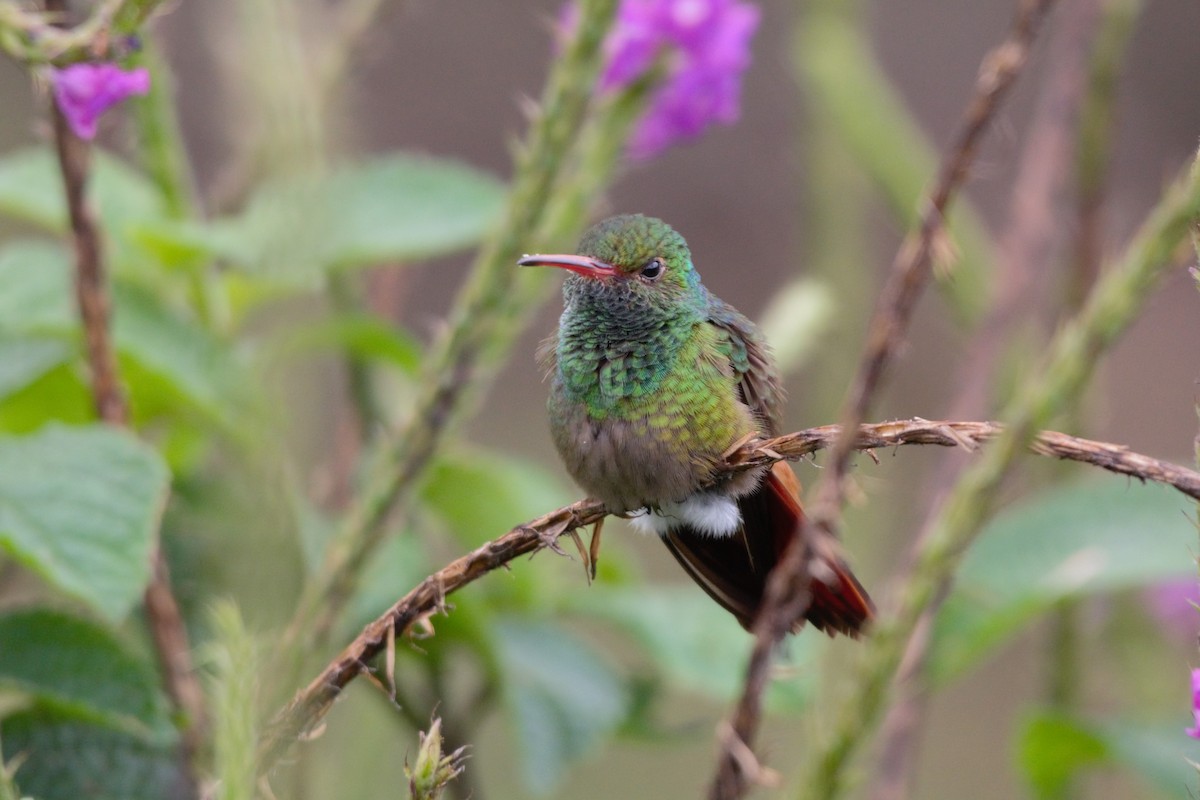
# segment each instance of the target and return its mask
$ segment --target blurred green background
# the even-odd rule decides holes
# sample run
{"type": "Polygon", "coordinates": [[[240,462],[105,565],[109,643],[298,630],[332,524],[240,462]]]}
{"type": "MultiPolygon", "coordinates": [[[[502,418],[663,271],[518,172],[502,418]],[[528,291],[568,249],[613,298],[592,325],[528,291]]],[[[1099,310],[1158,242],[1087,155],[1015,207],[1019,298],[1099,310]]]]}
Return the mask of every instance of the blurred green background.
{"type": "MultiPolygon", "coordinates": [[[[528,796],[523,748],[585,752],[583,761],[544,783],[552,798],[695,797],[711,778],[714,731],[750,640],[691,587],[662,547],[612,521],[603,558],[614,584],[587,587],[579,563],[543,554],[462,593],[459,613],[433,623],[446,641],[401,645],[399,677],[419,695],[443,694],[451,714],[471,716],[480,663],[464,658],[439,673],[424,670],[426,659],[448,659],[486,623],[495,634],[508,696],[488,708],[536,708],[538,693],[591,668],[579,653],[604,652],[622,683],[599,674],[570,698],[545,701],[624,732],[615,742],[585,729],[574,744],[529,739],[518,712],[481,714],[467,768],[480,798],[528,796]],[[678,612],[703,629],[676,645],[651,635],[637,646],[636,628],[653,612],[658,601],[667,627],[678,612]],[[639,573],[655,585],[634,622],[603,624],[621,613],[621,576],[639,573]],[[560,623],[595,650],[560,653],[546,622],[560,623]],[[631,703],[654,696],[653,710],[623,718],[612,698],[631,703]]],[[[293,119],[286,88],[306,79],[287,71],[321,35],[336,4],[213,0],[173,5],[154,23],[155,39],[175,75],[184,140],[205,208],[238,208],[254,174],[318,148],[341,158],[398,150],[454,159],[504,178],[510,168],[509,146],[524,130],[520,98],[537,95],[550,57],[555,3],[435,3],[424,0],[386,4],[330,92],[330,123],[315,140],[293,119]],[[272,34],[267,19],[293,28],[272,34]]],[[[790,375],[786,429],[831,423],[856,361],[866,317],[904,228],[807,77],[822,52],[805,22],[826,4],[766,2],[738,123],[624,172],[601,207],[664,217],[687,238],[706,286],[757,320],[787,284],[803,276],[818,283],[809,348],[790,375]]],[[[262,375],[275,405],[236,481],[221,482],[211,469],[177,488],[166,531],[181,595],[197,618],[213,594],[234,596],[252,627],[271,628],[288,618],[304,556],[291,537],[286,484],[327,510],[343,503],[357,446],[343,361],[328,353],[262,375]]],[[[375,570],[339,643],[437,564],[579,494],[559,469],[544,424],[545,385],[532,353],[560,312],[556,300],[541,309],[470,423],[422,493],[430,509],[407,521],[429,551],[419,558],[398,548],[375,570]],[[524,465],[505,480],[509,458],[524,465]]],[[[1116,253],[1197,143],[1200,92],[1200,6],[1188,0],[1146,2],[1120,73],[1103,245],[1116,253]]],[[[1036,622],[934,697],[923,730],[916,797],[986,800],[1022,795],[1016,736],[1046,690],[1048,625],[1036,622]]],[[[1167,280],[1105,363],[1081,413],[1084,434],[1180,463],[1192,463],[1200,344],[1195,285],[1182,267],[1167,280]]],[[[861,4],[857,13],[878,64],[917,126],[939,152],[950,136],[984,54],[1008,26],[1013,4],[993,0],[861,4]]],[[[1099,713],[1132,708],[1148,721],[1187,720],[1186,668],[1196,660],[1194,636],[1156,628],[1130,591],[1081,603],[1082,708],[1099,713]]],[[[399,797],[404,754],[415,749],[415,734],[380,694],[359,681],[336,708],[322,737],[303,746],[276,786],[280,798],[399,797]]],[[[861,578],[881,602],[923,514],[933,471],[946,454],[912,446],[857,462],[862,499],[847,512],[846,545],[861,578]]],[[[908,349],[877,406],[877,418],[944,417],[964,366],[966,333],[940,295],[930,292],[918,310],[908,349]]],[[[370,309],[425,342],[437,331],[471,255],[461,252],[357,273],[370,309]]],[[[981,154],[966,194],[988,233],[999,238],[1009,225],[1014,177],[1050,55],[1045,37],[981,154]]],[[[798,695],[845,691],[835,678],[854,643],[815,644],[811,632],[798,640],[777,707],[760,739],[767,762],[785,774],[823,719],[798,695]]],[[[46,140],[45,117],[23,70],[0,59],[0,156],[46,140]]],[[[1064,279],[1044,274],[1031,289],[1013,365],[1037,351],[1054,326],[1064,279]]],[[[250,326],[274,332],[325,313],[321,297],[294,296],[259,313],[250,326]]],[[[1086,780],[1081,796],[1122,799],[1152,791],[1134,778],[1104,770],[1086,780]]],[[[376,402],[398,416],[413,388],[401,369],[378,376],[376,402]]],[[[919,161],[898,129],[894,153],[885,139],[874,143],[882,163],[911,168],[919,161]]],[[[1069,197],[1062,197],[1054,246],[1065,254],[1074,236],[1069,197]]],[[[7,603],[37,591],[9,565],[7,603]]],[[[115,124],[103,138],[117,152],[132,146],[131,131],[115,124]]],[[[1038,464],[1012,486],[1011,500],[1050,473],[1038,464]]],[[[30,229],[0,218],[0,242],[30,229]]],[[[1177,757],[1200,757],[1180,734],[1177,757]]],[[[800,478],[811,485],[819,472],[802,463],[800,478]]],[[[1183,573],[1195,551],[1179,547],[1183,573]]],[[[1055,475],[1082,476],[1084,467],[1067,467],[1055,475]]],[[[174,442],[186,464],[189,441],[174,442]]]]}

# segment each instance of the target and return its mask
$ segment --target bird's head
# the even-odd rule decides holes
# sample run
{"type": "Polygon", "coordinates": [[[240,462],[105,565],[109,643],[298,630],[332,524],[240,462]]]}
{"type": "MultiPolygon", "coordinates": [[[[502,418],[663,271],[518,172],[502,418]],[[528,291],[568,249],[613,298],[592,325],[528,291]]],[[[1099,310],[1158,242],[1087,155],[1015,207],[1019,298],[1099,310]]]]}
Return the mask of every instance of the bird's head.
{"type": "Polygon", "coordinates": [[[698,276],[692,264],[691,255],[684,238],[661,219],[636,214],[610,217],[594,225],[583,234],[576,254],[527,255],[518,261],[520,266],[546,266],[562,268],[572,272],[566,287],[568,296],[579,293],[613,302],[624,302],[661,310],[700,303],[703,297],[698,276]]]}

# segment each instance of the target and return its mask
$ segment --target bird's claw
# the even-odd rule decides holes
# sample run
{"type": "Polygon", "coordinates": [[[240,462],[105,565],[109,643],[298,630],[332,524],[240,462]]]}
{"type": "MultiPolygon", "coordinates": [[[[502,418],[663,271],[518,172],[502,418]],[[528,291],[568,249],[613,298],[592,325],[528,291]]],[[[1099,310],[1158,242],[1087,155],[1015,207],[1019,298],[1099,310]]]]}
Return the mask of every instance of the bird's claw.
{"type": "Polygon", "coordinates": [[[561,530],[556,528],[544,529],[523,525],[518,529],[527,534],[537,538],[542,548],[548,549],[557,554],[563,556],[568,555],[558,543],[558,539],[562,532],[561,530]]]}
{"type": "Polygon", "coordinates": [[[600,549],[601,537],[605,518],[601,517],[594,525],[588,553],[589,579],[589,583],[595,580],[597,572],[597,568],[600,549]]]}

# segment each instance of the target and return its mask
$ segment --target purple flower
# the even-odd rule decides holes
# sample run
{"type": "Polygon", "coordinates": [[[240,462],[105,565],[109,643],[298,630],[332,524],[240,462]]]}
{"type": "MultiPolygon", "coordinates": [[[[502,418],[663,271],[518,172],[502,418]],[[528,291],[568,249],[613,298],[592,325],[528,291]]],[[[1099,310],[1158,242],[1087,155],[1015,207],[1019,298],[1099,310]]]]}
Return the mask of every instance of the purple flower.
{"type": "Polygon", "coordinates": [[[90,140],[95,137],[99,118],[108,108],[135,94],[144,95],[149,91],[150,79],[148,71],[143,67],[128,71],[109,63],[93,64],[75,64],[62,69],[53,69],[51,73],[55,101],[74,133],[82,139],[90,140]]]}
{"type": "Polygon", "coordinates": [[[1191,674],[1192,700],[1194,723],[1193,727],[1185,729],[1185,733],[1189,736],[1196,739],[1200,739],[1200,669],[1192,669],[1191,674]]]}
{"type": "Polygon", "coordinates": [[[629,149],[634,158],[650,158],[676,142],[697,138],[713,122],[731,124],[740,114],[741,75],[751,62],[750,41],[760,20],[757,6],[737,0],[622,0],[613,29],[605,43],[606,63],[600,79],[600,90],[615,90],[630,85],[654,65],[661,52],[666,54],[666,77],[650,99],[649,106],[632,137],[629,149]]]}

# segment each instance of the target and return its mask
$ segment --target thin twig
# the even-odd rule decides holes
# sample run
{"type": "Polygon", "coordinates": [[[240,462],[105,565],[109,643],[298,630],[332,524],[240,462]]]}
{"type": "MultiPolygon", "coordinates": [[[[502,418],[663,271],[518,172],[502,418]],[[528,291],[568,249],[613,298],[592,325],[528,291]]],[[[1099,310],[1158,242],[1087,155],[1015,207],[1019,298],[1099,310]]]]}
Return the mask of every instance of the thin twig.
{"type": "MultiPolygon", "coordinates": [[[[1026,63],[1035,33],[1054,0],[1022,0],[1013,27],[1006,40],[985,57],[976,86],[953,144],[925,204],[918,228],[905,239],[897,254],[873,316],[857,378],[851,387],[841,419],[846,431],[856,429],[865,418],[886,369],[902,345],[914,305],[932,273],[933,258],[944,237],[943,220],[951,199],[965,180],[981,140],[1001,102],[1026,63]]],[[[849,436],[836,444],[815,493],[811,516],[803,524],[803,530],[770,574],[754,630],[756,640],[747,667],[745,687],[732,716],[734,732],[751,748],[760,719],[761,689],[765,686],[772,648],[806,606],[809,552],[813,548],[831,548],[844,499],[844,484],[854,443],[849,436]]],[[[742,796],[749,787],[727,738],[720,746],[717,769],[709,796],[713,800],[731,800],[742,796]]]]}
{"type": "Polygon", "coordinates": [[[108,290],[100,230],[93,211],[87,202],[86,191],[90,171],[91,147],[72,133],[65,117],[56,105],[52,104],[56,149],[65,192],[75,259],[75,282],[76,298],[83,328],[88,365],[91,371],[93,401],[99,417],[108,424],[121,427],[128,426],[128,409],[118,374],[116,359],[110,336],[111,301],[108,290]]]}
{"type": "MultiPolygon", "coordinates": [[[[1026,62],[1036,30],[1054,0],[1023,0],[1008,39],[985,57],[974,92],[952,146],[927,199],[917,228],[903,241],[890,270],[870,326],[866,349],[848,398],[842,424],[851,429],[861,423],[892,359],[903,344],[913,307],[931,275],[935,252],[941,243],[944,218],[951,200],[965,181],[983,135],[1026,62]]],[[[852,444],[847,440],[834,448],[813,509],[813,519],[832,531],[842,503],[842,489],[852,444]]]]}
{"type": "MultiPolygon", "coordinates": [[[[1088,55],[1100,20],[1100,0],[1064,0],[1058,23],[1049,32],[1046,45],[1047,62],[1040,92],[1016,171],[1010,197],[1008,226],[998,245],[996,297],[983,322],[968,344],[959,377],[949,384],[958,387],[948,413],[951,418],[976,417],[995,412],[993,380],[1011,331],[1031,319],[1027,309],[1053,273],[1055,249],[1064,236],[1059,221],[1068,190],[1080,107],[1087,82],[1088,55]]],[[[867,795],[874,800],[901,800],[910,794],[919,738],[918,731],[929,692],[921,679],[927,655],[933,617],[940,606],[939,602],[930,605],[909,643],[897,682],[899,696],[882,725],[881,741],[873,785],[867,795]]],[[[967,462],[961,454],[949,454],[941,459],[931,478],[923,524],[909,551],[914,553],[929,531],[937,512],[967,462]]]]}
{"type": "MultiPolygon", "coordinates": [[[[75,280],[76,296],[84,334],[94,402],[99,417],[108,425],[128,428],[129,415],[110,334],[111,301],[108,290],[101,232],[94,214],[86,199],[91,157],[91,146],[75,135],[57,105],[51,103],[56,148],[65,192],[75,259],[75,280]]],[[[185,766],[192,783],[190,794],[198,796],[195,758],[202,744],[205,709],[203,691],[192,666],[189,642],[180,610],[170,586],[168,568],[160,548],[155,541],[152,557],[152,574],[144,595],[144,607],[167,693],[183,717],[181,733],[185,766]]],[[[61,12],[63,7],[59,0],[49,0],[48,11],[61,12]]]]}
{"type": "MultiPolygon", "coordinates": [[[[582,500],[525,523],[430,575],[365,629],[285,707],[277,713],[267,729],[260,747],[260,770],[268,771],[294,741],[318,727],[344,688],[361,673],[367,663],[386,649],[390,630],[398,636],[408,633],[416,624],[445,609],[445,597],[519,557],[552,546],[559,537],[603,519],[608,513],[598,500],[582,500]]],[[[1091,464],[1109,471],[1170,486],[1195,499],[1200,499],[1200,473],[1134,452],[1120,445],[1088,440],[1049,431],[1039,434],[1028,448],[1036,454],[1091,464]]],[[[958,422],[911,419],[862,426],[853,440],[855,449],[867,450],[905,445],[932,445],[976,449],[1004,432],[1000,425],[989,422],[958,422]]],[[[729,455],[718,471],[717,479],[782,460],[795,460],[832,446],[842,433],[839,425],[829,425],[747,443],[743,448],[729,455]]]]}
{"type": "Polygon", "coordinates": [[[1175,264],[1173,257],[1200,212],[1200,161],[1194,161],[1162,196],[1119,261],[1111,267],[1090,294],[1083,310],[1057,333],[1049,345],[1044,368],[1026,380],[1004,412],[1005,431],[963,475],[943,505],[937,521],[917,555],[913,571],[900,592],[893,613],[880,616],[870,638],[866,642],[853,680],[855,689],[831,725],[827,741],[812,750],[802,796],[831,800],[845,788],[847,764],[876,728],[879,716],[890,700],[890,686],[924,609],[936,600],[945,580],[952,575],[993,509],[1000,486],[1011,471],[1016,457],[1036,436],[1036,431],[1077,401],[1101,356],[1110,348],[1136,316],[1151,291],[1175,264]]]}

